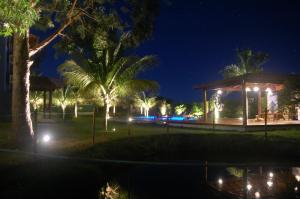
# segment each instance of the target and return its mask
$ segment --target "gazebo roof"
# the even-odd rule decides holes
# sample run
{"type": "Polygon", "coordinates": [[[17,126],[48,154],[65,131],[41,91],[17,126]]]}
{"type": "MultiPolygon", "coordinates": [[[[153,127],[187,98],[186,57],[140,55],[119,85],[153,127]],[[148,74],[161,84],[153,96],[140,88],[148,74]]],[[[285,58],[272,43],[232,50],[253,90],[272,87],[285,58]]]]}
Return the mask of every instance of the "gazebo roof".
{"type": "Polygon", "coordinates": [[[246,84],[246,86],[257,86],[261,87],[266,88],[270,87],[273,90],[280,90],[282,89],[285,82],[289,80],[295,80],[300,81],[300,75],[290,74],[281,74],[261,73],[249,73],[244,75],[216,81],[204,84],[195,85],[194,88],[197,89],[222,89],[230,91],[234,91],[241,90],[241,85],[244,80],[246,84]]]}
{"type": "Polygon", "coordinates": [[[63,80],[59,79],[51,78],[43,76],[31,76],[30,79],[30,89],[36,91],[52,91],[56,89],[63,88],[64,86],[65,85],[63,80]]]}

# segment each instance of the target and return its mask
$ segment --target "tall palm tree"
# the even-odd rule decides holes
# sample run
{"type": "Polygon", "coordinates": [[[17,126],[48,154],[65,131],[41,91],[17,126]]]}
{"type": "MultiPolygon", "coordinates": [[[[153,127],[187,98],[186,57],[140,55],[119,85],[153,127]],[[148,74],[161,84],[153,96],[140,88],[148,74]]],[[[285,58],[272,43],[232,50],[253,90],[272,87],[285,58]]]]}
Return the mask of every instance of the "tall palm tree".
{"type": "Polygon", "coordinates": [[[67,81],[73,85],[79,85],[85,89],[93,92],[99,98],[103,99],[105,108],[105,128],[107,132],[107,124],[109,116],[109,109],[111,106],[113,101],[120,96],[128,94],[128,91],[137,87],[142,87],[154,83],[153,81],[143,80],[137,80],[136,78],[137,74],[156,63],[156,60],[154,56],[146,56],[142,57],[136,56],[124,56],[123,50],[122,40],[116,44],[112,44],[102,49],[97,50],[96,55],[93,59],[81,60],[80,63],[70,59],[60,66],[60,71],[67,81]]]}
{"type": "Polygon", "coordinates": [[[259,52],[255,52],[249,49],[243,50],[238,49],[237,52],[237,64],[232,64],[225,67],[221,72],[224,78],[229,78],[231,77],[238,76],[249,73],[253,73],[262,72],[263,70],[262,65],[265,64],[268,59],[269,59],[269,55],[265,53],[259,52]]]}
{"type": "Polygon", "coordinates": [[[62,115],[64,121],[65,119],[65,110],[67,106],[72,105],[75,103],[74,96],[74,94],[71,89],[71,86],[67,86],[66,88],[59,89],[54,91],[53,96],[53,101],[55,105],[60,106],[62,110],[62,115]]]}
{"type": "Polygon", "coordinates": [[[135,100],[136,106],[140,107],[141,109],[141,114],[145,113],[144,114],[144,116],[148,117],[149,115],[149,110],[156,105],[156,97],[147,97],[145,93],[146,92],[144,92],[143,91],[141,95],[137,95],[135,96],[135,100]]]}

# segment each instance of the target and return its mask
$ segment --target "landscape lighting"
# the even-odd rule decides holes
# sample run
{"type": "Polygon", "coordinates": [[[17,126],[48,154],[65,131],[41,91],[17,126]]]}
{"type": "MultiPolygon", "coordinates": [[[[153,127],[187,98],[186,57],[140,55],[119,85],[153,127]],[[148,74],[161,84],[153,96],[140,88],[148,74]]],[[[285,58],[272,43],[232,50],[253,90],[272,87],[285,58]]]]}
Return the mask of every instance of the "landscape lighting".
{"type": "Polygon", "coordinates": [[[255,198],[260,198],[260,193],[259,192],[255,192],[255,198]]]}
{"type": "Polygon", "coordinates": [[[259,87],[254,87],[253,90],[254,91],[256,92],[260,90],[259,87]]]}
{"type": "Polygon", "coordinates": [[[217,93],[219,95],[221,95],[222,94],[222,90],[218,90],[217,93]]]}
{"type": "Polygon", "coordinates": [[[298,182],[300,182],[300,176],[298,175],[295,176],[295,177],[298,182]]]}
{"type": "Polygon", "coordinates": [[[44,143],[48,143],[51,139],[51,136],[49,134],[45,134],[42,138],[42,140],[44,143]]]}
{"type": "Polygon", "coordinates": [[[252,91],[251,90],[248,86],[246,89],[246,92],[252,91]]]}
{"type": "Polygon", "coordinates": [[[249,192],[252,188],[252,185],[250,184],[247,185],[247,189],[249,192]]]}
{"type": "Polygon", "coordinates": [[[267,183],[268,187],[272,187],[273,186],[273,182],[269,180],[268,182],[267,180],[267,183]]]}
{"type": "Polygon", "coordinates": [[[270,172],[269,175],[270,178],[273,178],[274,175],[273,172],[270,172]]]}
{"type": "Polygon", "coordinates": [[[133,120],[130,116],[128,119],[129,122],[132,122],[133,120]]]}
{"type": "Polygon", "coordinates": [[[218,180],[218,184],[221,185],[223,184],[223,181],[220,177],[218,180]]]}

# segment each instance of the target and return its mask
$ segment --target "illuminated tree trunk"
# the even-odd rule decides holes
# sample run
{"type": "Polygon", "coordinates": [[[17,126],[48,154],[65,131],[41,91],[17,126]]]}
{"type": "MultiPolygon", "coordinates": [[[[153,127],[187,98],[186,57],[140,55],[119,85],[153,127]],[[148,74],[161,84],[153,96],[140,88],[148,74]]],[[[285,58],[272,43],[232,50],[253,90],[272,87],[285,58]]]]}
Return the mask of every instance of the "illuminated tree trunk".
{"type": "Polygon", "coordinates": [[[109,130],[108,129],[108,125],[109,113],[109,105],[107,102],[105,105],[105,110],[106,108],[105,113],[105,131],[109,130]]]}
{"type": "Polygon", "coordinates": [[[79,117],[78,116],[78,106],[77,102],[75,102],[74,109],[75,118],[79,117]]]}
{"type": "Polygon", "coordinates": [[[65,121],[65,108],[67,107],[63,106],[62,107],[62,113],[63,121],[65,121]]]}
{"type": "Polygon", "coordinates": [[[117,106],[113,105],[113,113],[114,117],[116,113],[116,107],[117,106]]]}
{"type": "Polygon", "coordinates": [[[30,113],[29,88],[30,90],[30,67],[32,63],[29,59],[29,34],[28,31],[25,35],[21,36],[18,34],[14,34],[13,39],[13,66],[12,89],[12,124],[15,132],[16,140],[20,147],[31,143],[33,135],[34,135],[30,113]]]}
{"type": "Polygon", "coordinates": [[[145,108],[145,116],[148,117],[149,112],[149,108],[145,108]]]}
{"type": "Polygon", "coordinates": [[[140,109],[140,114],[143,115],[143,106],[141,106],[140,109]]]}

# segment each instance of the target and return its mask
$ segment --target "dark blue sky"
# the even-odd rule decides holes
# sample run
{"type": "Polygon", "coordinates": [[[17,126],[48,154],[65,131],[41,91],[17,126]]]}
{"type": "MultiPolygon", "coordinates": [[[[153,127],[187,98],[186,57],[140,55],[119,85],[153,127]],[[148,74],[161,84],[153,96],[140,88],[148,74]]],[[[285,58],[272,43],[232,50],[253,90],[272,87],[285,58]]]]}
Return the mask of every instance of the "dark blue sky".
{"type": "MultiPolygon", "coordinates": [[[[281,73],[300,73],[300,11],[300,0],[294,0],[274,1],[254,0],[250,1],[228,0],[224,1],[218,0],[190,0],[186,1],[180,0],[169,0],[169,3],[163,3],[161,9],[160,15],[157,19],[154,35],[152,40],[145,42],[138,50],[138,54],[153,54],[157,55],[160,61],[160,65],[142,75],[140,77],[157,80],[161,86],[160,95],[167,97],[179,102],[184,102],[199,101],[201,95],[192,88],[194,84],[206,82],[223,78],[218,72],[225,66],[236,62],[236,48],[250,48],[257,51],[262,51],[270,54],[270,59],[264,66],[265,71],[281,73]]],[[[43,65],[42,69],[46,75],[54,76],[56,73],[56,67],[62,60],[53,60],[53,50],[49,49],[47,51],[48,56],[43,65]]]]}

